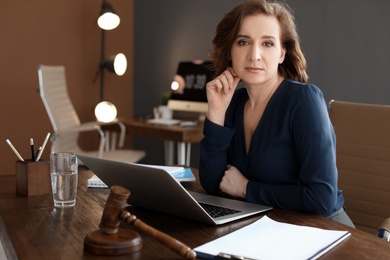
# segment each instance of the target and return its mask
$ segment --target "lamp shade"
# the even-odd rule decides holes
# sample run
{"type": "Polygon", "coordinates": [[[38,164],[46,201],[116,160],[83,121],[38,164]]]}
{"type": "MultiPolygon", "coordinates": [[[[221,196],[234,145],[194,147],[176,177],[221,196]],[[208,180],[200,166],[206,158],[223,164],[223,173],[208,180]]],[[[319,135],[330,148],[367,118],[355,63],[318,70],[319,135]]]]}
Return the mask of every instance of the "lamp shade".
{"type": "Polygon", "coordinates": [[[114,104],[110,102],[106,101],[101,101],[103,102],[98,103],[95,108],[95,115],[98,121],[106,123],[111,122],[115,120],[117,115],[117,110],[114,104]]]}
{"type": "Polygon", "coordinates": [[[99,27],[104,30],[111,30],[116,28],[120,23],[120,18],[115,12],[112,7],[109,3],[104,2],[102,6],[102,11],[97,21],[99,27]]]}
{"type": "Polygon", "coordinates": [[[127,61],[126,57],[123,53],[119,53],[119,54],[111,56],[105,61],[105,66],[109,71],[114,72],[119,76],[121,76],[126,72],[127,66],[127,61]]]}

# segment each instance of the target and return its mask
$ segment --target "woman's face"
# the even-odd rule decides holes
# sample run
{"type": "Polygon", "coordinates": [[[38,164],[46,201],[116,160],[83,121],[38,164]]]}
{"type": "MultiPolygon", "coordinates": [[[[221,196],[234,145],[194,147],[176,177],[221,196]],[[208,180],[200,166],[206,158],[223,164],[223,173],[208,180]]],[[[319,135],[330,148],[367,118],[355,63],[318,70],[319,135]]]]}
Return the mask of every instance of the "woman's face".
{"type": "Polygon", "coordinates": [[[269,16],[262,14],[246,16],[243,21],[237,37],[232,47],[231,52],[232,63],[234,72],[247,84],[250,85],[260,84],[270,82],[278,77],[278,65],[283,62],[285,54],[285,49],[282,47],[280,37],[280,28],[278,20],[273,16],[269,16]]]}

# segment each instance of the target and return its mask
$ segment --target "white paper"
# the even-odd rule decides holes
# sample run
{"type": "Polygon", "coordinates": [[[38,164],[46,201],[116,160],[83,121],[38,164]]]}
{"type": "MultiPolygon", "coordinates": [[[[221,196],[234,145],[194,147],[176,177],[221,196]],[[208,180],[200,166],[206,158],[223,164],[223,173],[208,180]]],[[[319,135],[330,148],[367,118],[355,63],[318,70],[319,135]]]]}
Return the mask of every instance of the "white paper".
{"type": "Polygon", "coordinates": [[[217,256],[220,253],[227,253],[233,255],[256,259],[315,259],[327,252],[351,234],[347,231],[328,230],[304,226],[295,225],[278,222],[264,216],[259,220],[243,228],[222,237],[200,246],[194,249],[195,251],[217,256]]]}
{"type": "Polygon", "coordinates": [[[178,172],[184,170],[184,167],[178,166],[167,166],[159,165],[143,164],[134,164],[137,165],[148,167],[156,168],[164,170],[172,175],[173,174],[178,172]]]}
{"type": "Polygon", "coordinates": [[[96,188],[108,188],[108,187],[100,178],[95,175],[92,176],[92,177],[88,179],[87,183],[87,187],[96,188]]]}
{"type": "MultiPolygon", "coordinates": [[[[134,163],[134,164],[146,167],[149,167],[156,168],[164,170],[173,176],[177,173],[180,172],[184,170],[184,167],[168,166],[156,165],[142,164],[138,164],[134,163]]],[[[96,188],[108,188],[108,187],[98,176],[94,175],[92,177],[88,179],[87,187],[96,188]]]]}

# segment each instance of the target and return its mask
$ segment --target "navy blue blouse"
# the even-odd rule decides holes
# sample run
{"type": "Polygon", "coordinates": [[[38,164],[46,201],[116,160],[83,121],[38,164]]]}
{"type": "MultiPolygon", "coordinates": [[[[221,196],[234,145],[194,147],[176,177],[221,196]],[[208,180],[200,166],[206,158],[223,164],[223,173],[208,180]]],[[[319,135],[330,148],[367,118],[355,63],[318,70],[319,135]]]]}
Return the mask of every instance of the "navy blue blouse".
{"type": "Polygon", "coordinates": [[[219,185],[227,165],[233,165],[249,180],[246,192],[246,200],[252,202],[290,210],[305,211],[327,216],[338,210],[343,206],[344,200],[342,193],[337,186],[338,174],[336,164],[336,142],[333,127],[330,121],[326,103],[319,88],[310,84],[304,84],[290,80],[284,80],[268,102],[262,117],[252,137],[248,154],[246,150],[243,120],[245,102],[249,99],[245,88],[238,89],[235,93],[227,111],[224,126],[217,125],[206,118],[204,129],[204,137],[200,145],[200,160],[199,171],[201,184],[206,191],[213,194],[219,192],[219,185]]]}

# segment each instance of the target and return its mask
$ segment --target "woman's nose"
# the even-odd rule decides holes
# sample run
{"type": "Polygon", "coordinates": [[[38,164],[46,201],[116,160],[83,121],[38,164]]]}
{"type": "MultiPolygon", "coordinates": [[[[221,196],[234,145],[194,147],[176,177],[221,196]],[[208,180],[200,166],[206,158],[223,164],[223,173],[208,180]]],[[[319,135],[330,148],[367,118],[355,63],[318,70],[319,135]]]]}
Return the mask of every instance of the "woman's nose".
{"type": "Polygon", "coordinates": [[[251,59],[249,60],[256,61],[261,59],[261,48],[257,46],[253,45],[250,51],[249,57],[251,59]]]}

